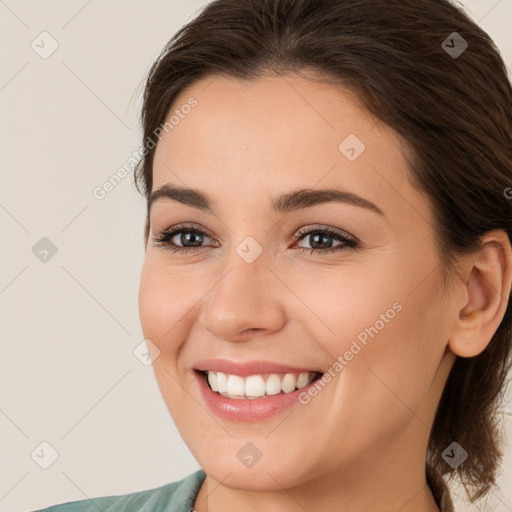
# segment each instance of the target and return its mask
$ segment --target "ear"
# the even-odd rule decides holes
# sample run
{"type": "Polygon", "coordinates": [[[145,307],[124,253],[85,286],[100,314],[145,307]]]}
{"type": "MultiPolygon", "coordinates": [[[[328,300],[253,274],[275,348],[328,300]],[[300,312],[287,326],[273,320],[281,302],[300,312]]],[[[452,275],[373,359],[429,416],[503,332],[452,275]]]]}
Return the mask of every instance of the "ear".
{"type": "Polygon", "coordinates": [[[482,245],[480,249],[466,258],[464,265],[465,287],[464,291],[468,299],[459,312],[449,340],[449,349],[460,357],[473,357],[479,354],[487,347],[505,315],[510,296],[512,284],[512,249],[507,234],[504,230],[494,230],[485,234],[482,238],[482,245]]]}

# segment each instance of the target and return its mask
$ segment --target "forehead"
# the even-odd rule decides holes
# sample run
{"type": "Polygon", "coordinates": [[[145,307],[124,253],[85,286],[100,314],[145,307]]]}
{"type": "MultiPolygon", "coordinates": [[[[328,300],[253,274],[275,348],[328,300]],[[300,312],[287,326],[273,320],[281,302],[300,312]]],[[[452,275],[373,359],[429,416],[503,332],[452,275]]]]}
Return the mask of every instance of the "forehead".
{"type": "Polygon", "coordinates": [[[284,193],[297,188],[337,188],[350,191],[365,197],[398,215],[416,205],[416,210],[429,208],[425,198],[412,188],[407,179],[409,171],[400,138],[390,127],[381,122],[367,111],[352,92],[342,86],[310,81],[296,76],[268,77],[245,81],[222,76],[204,78],[182,91],[175,100],[167,118],[175,116],[172,129],[164,133],[156,149],[153,170],[153,190],[167,183],[205,190],[213,197],[229,199],[232,206],[234,196],[257,199],[262,204],[277,192],[284,193]],[[194,108],[182,108],[192,100],[196,102],[194,108]]]}

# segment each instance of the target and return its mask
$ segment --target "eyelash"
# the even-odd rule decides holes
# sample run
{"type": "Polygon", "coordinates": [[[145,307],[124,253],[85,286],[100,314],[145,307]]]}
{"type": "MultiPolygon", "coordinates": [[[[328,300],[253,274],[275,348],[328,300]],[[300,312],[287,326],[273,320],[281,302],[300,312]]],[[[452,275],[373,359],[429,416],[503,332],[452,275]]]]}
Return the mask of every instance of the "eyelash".
{"type": "MultiPolygon", "coordinates": [[[[313,252],[321,255],[349,248],[355,248],[359,247],[359,243],[354,239],[344,234],[329,228],[315,228],[308,230],[302,230],[294,236],[294,241],[299,241],[305,238],[309,235],[321,234],[325,234],[343,243],[335,247],[324,249],[307,248],[299,247],[298,250],[312,254],[313,252]]],[[[158,237],[154,237],[154,241],[158,246],[167,250],[171,250],[173,253],[177,252],[186,253],[207,248],[208,247],[181,247],[171,242],[172,238],[178,234],[185,232],[191,232],[209,237],[210,236],[193,226],[189,225],[179,225],[171,229],[161,232],[158,237]]]]}

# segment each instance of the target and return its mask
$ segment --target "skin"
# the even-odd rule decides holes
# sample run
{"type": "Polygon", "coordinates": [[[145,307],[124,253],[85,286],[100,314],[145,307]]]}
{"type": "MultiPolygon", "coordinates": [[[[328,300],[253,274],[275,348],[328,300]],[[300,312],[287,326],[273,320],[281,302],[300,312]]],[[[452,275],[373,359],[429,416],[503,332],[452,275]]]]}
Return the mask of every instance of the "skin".
{"type": "MultiPolygon", "coordinates": [[[[180,93],[173,109],[196,97],[199,104],[159,141],[155,154],[153,191],[166,183],[197,188],[212,197],[212,214],[169,199],[156,200],[150,212],[151,228],[140,281],[139,307],[143,334],[161,351],[152,364],[162,396],[186,444],[207,474],[195,503],[195,510],[215,512],[270,510],[278,512],[313,510],[353,512],[364,510],[423,512],[439,511],[424,477],[428,437],[440,396],[456,356],[471,357],[483,351],[503,318],[510,292],[512,257],[505,231],[488,232],[482,250],[461,260],[454,286],[444,294],[428,199],[409,185],[406,159],[397,134],[360,107],[355,96],[341,86],[324,84],[291,75],[243,82],[220,76],[205,78],[180,93]],[[372,326],[396,301],[403,307],[307,405],[298,405],[261,422],[247,423],[219,419],[206,409],[190,367],[203,358],[259,359],[327,371],[366,327],[372,326]],[[270,210],[270,198],[299,188],[348,190],[379,205],[385,217],[351,204],[326,203],[281,215],[270,210]],[[316,248],[310,235],[297,241],[292,237],[300,228],[330,227],[356,237],[361,246],[328,253],[301,253],[297,247],[316,248]],[[162,231],[183,222],[193,223],[204,233],[201,249],[182,254],[157,246],[152,239],[162,231]],[[356,134],[367,147],[355,161],[349,161],[337,148],[348,134],[356,134]],[[248,235],[256,239],[264,252],[249,265],[235,249],[248,235]],[[235,455],[246,442],[254,443],[263,457],[248,469],[235,455]]],[[[177,245],[185,243],[179,235],[172,239],[177,245]]]]}

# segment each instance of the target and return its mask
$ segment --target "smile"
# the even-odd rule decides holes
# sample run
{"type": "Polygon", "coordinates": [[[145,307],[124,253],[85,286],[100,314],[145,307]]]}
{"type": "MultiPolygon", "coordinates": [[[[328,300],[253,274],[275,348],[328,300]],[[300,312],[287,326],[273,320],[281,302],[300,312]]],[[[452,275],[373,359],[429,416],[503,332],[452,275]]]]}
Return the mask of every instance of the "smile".
{"type": "Polygon", "coordinates": [[[236,422],[258,422],[279,414],[301,403],[299,399],[299,395],[308,391],[324,374],[320,371],[305,368],[301,368],[263,361],[237,361],[222,359],[208,359],[196,363],[191,369],[201,397],[206,407],[215,415],[225,420],[236,422]]]}
{"type": "Polygon", "coordinates": [[[256,374],[243,377],[238,375],[216,372],[211,370],[202,372],[211,390],[226,398],[235,399],[248,399],[269,398],[272,396],[280,394],[288,394],[303,388],[319,378],[323,375],[319,372],[284,373],[256,374]]]}

